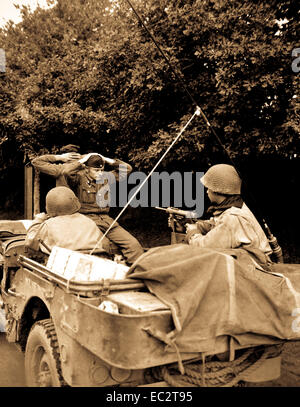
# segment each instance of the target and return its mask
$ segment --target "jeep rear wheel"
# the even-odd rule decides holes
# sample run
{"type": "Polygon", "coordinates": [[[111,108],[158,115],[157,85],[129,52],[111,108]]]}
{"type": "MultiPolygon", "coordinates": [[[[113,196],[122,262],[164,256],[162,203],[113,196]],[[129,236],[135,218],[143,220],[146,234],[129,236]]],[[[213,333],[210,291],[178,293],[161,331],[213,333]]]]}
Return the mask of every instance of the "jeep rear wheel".
{"type": "Polygon", "coordinates": [[[46,319],[36,322],[33,326],[29,334],[25,351],[25,366],[26,384],[30,387],[60,387],[66,384],[65,383],[61,374],[61,369],[59,349],[57,338],[54,325],[51,319],[46,319]]]}

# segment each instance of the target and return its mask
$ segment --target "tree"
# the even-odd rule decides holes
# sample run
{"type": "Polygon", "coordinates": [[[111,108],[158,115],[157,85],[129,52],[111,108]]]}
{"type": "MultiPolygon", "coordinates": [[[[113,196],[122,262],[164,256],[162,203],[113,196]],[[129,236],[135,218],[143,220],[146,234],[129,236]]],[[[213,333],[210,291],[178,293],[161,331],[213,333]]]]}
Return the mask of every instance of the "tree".
{"type": "MultiPolygon", "coordinates": [[[[296,47],[299,12],[298,2],[291,0],[266,1],[238,0],[134,1],[134,6],[171,63],[172,69],[159,52],[125,0],[104,1],[92,0],[58,0],[56,5],[48,10],[37,9],[33,14],[28,8],[23,8],[23,20],[19,25],[8,24],[0,33],[0,47],[6,50],[8,68],[5,76],[1,78],[1,110],[0,123],[2,178],[17,164],[21,168],[24,154],[30,156],[47,151],[57,151],[60,146],[69,142],[82,144],[84,149],[95,149],[127,159],[139,170],[149,170],[196,108],[178,78],[182,78],[191,95],[202,108],[232,158],[242,163],[245,157],[271,155],[290,157],[299,145],[299,76],[291,71],[291,51],[296,47]],[[280,28],[279,19],[286,21],[280,28]]],[[[195,120],[161,165],[171,170],[180,169],[205,168],[209,162],[224,161],[224,152],[201,117],[195,120]]]]}

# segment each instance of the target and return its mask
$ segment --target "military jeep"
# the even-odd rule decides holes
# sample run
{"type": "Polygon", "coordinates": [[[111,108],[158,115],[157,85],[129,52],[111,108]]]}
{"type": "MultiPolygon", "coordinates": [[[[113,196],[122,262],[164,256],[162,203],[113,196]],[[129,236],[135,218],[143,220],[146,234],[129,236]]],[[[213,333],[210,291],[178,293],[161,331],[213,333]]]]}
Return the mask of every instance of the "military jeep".
{"type": "MultiPolygon", "coordinates": [[[[31,253],[25,249],[24,243],[27,229],[35,213],[40,212],[40,191],[39,174],[35,174],[32,166],[25,166],[25,220],[15,221],[0,221],[1,257],[1,294],[6,317],[6,336],[8,341],[16,343],[25,353],[25,365],[26,381],[28,386],[174,386],[190,385],[200,386],[205,384],[199,375],[199,380],[183,382],[180,378],[183,374],[171,375],[178,365],[179,355],[175,352],[166,352],[167,335],[174,327],[170,308],[148,291],[142,280],[124,279],[77,280],[74,276],[71,259],[75,257],[63,249],[56,248],[56,260],[50,257],[31,253]]],[[[230,382],[238,384],[240,380],[230,380],[243,371],[242,364],[234,363],[245,350],[243,346],[238,347],[232,352],[228,338],[222,336],[216,343],[214,350],[205,354],[197,353],[180,353],[183,366],[202,363],[204,358],[213,363],[233,363],[231,379],[220,384],[216,381],[210,385],[226,385],[230,382]]],[[[274,379],[280,376],[280,353],[270,352],[269,357],[265,359],[240,379],[248,383],[274,379]]],[[[97,268],[105,270],[106,264],[112,267],[113,260],[102,259],[97,268]]],[[[280,345],[281,341],[275,339],[269,342],[270,347],[280,345]]],[[[266,346],[257,346],[252,349],[259,351],[266,346]]],[[[97,256],[89,256],[87,262],[94,263],[91,258],[97,256]]]]}

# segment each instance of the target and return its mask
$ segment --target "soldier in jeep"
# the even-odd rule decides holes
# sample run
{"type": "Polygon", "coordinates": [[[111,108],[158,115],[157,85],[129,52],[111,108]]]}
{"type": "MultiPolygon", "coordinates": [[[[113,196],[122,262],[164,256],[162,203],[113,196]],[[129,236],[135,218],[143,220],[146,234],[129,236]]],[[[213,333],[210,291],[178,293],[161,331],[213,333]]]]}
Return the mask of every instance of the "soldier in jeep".
{"type": "MultiPolygon", "coordinates": [[[[100,240],[102,233],[94,222],[86,216],[79,213],[80,208],[80,204],[78,199],[70,188],[62,186],[53,188],[49,191],[46,197],[46,213],[37,214],[32,224],[28,229],[25,242],[25,246],[37,251],[41,251],[49,255],[53,246],[57,246],[73,250],[86,251],[91,250],[100,240]]],[[[98,244],[96,252],[105,252],[103,246],[98,244]]]]}
{"type": "MultiPolygon", "coordinates": [[[[47,174],[56,178],[56,185],[61,185],[70,187],[75,193],[79,200],[81,205],[80,212],[94,221],[102,232],[105,233],[114,220],[108,215],[110,207],[109,202],[110,185],[107,179],[111,179],[114,182],[125,180],[127,175],[132,171],[132,167],[128,164],[120,160],[108,158],[96,153],[81,155],[71,145],[71,151],[62,154],[54,155],[43,155],[32,160],[32,165],[41,172],[47,174]],[[108,167],[105,173],[105,184],[97,182],[104,172],[104,167],[108,167]]],[[[133,263],[144,251],[138,240],[116,222],[107,233],[107,238],[118,246],[129,265],[133,263]]]]}

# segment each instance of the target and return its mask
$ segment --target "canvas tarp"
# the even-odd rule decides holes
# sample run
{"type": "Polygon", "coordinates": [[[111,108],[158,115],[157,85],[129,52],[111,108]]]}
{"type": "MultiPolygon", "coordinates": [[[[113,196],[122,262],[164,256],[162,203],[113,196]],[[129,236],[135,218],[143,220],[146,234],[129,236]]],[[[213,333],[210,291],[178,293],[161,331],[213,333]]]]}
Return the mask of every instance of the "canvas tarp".
{"type": "Polygon", "coordinates": [[[21,235],[26,235],[27,231],[30,226],[32,222],[32,220],[0,220],[0,239],[5,239],[21,235]]]}
{"type": "Polygon", "coordinates": [[[300,339],[300,266],[291,267],[279,266],[273,268],[274,272],[266,272],[256,267],[247,252],[241,249],[225,252],[205,248],[201,249],[184,244],[169,245],[151,249],[137,260],[128,273],[129,278],[142,279],[150,291],[155,295],[171,309],[175,328],[175,341],[180,352],[203,352],[208,351],[218,338],[226,336],[233,337],[240,344],[248,344],[273,343],[279,340],[288,340],[300,339]]]}

